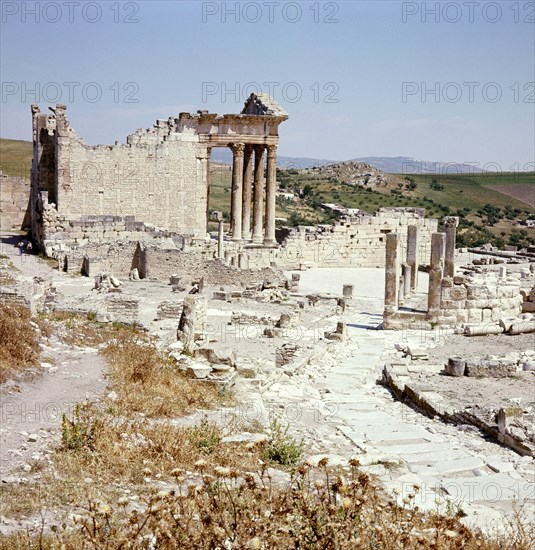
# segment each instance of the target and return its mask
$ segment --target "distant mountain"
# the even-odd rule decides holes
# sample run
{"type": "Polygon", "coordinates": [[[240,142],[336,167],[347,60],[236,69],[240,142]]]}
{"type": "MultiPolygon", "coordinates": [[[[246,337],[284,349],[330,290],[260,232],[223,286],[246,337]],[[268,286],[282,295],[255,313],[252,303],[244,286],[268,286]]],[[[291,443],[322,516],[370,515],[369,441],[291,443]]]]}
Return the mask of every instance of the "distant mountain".
{"type": "MultiPolygon", "coordinates": [[[[435,174],[476,173],[484,171],[478,168],[462,163],[448,163],[416,160],[410,157],[362,157],[350,159],[348,161],[366,163],[380,170],[389,173],[435,174]]],[[[281,168],[291,168],[302,169],[325,166],[325,165],[338,163],[344,161],[311,158],[305,157],[297,157],[277,156],[277,165],[281,168]]],[[[215,161],[230,164],[232,163],[232,151],[228,148],[213,148],[211,159],[215,161]]]]}
{"type": "MultiPolygon", "coordinates": [[[[311,158],[305,157],[297,157],[277,156],[277,165],[281,168],[290,168],[303,169],[350,161],[370,164],[377,169],[387,173],[445,174],[466,173],[479,173],[483,171],[466,164],[446,163],[441,162],[419,161],[409,157],[365,157],[355,158],[343,161],[311,158]]],[[[0,160],[0,168],[6,173],[16,175],[23,175],[28,177],[31,164],[32,150],[32,143],[28,141],[20,141],[0,138],[1,155],[0,160]]],[[[232,151],[228,148],[212,148],[211,160],[227,164],[232,164],[232,151]]]]}
{"type": "MultiPolygon", "coordinates": [[[[332,160],[298,157],[293,157],[277,156],[277,165],[282,168],[295,168],[299,169],[310,168],[317,166],[321,166],[337,162],[332,160]]],[[[232,164],[232,153],[230,148],[216,148],[212,148],[211,161],[220,162],[228,164],[232,164]]]]}

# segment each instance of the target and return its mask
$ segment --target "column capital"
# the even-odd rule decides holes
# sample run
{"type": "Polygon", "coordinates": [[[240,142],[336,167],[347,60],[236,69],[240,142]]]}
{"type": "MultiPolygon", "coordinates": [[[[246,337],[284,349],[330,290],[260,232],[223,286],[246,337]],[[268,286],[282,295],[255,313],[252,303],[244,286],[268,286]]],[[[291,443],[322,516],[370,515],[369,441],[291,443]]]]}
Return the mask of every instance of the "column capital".
{"type": "Polygon", "coordinates": [[[277,145],[273,144],[270,144],[266,146],[268,157],[270,157],[275,156],[277,149],[277,145]]]}
{"type": "Polygon", "coordinates": [[[234,143],[230,145],[230,146],[234,154],[234,155],[239,157],[243,156],[245,145],[244,143],[234,143]]]}

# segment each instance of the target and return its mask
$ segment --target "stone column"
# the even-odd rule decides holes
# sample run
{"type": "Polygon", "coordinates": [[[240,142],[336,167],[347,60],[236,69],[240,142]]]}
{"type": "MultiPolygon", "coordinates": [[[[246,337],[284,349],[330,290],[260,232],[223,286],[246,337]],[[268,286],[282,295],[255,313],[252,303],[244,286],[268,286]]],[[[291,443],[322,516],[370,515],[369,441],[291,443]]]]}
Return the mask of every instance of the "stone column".
{"type": "Polygon", "coordinates": [[[411,280],[412,270],[411,266],[407,263],[402,263],[402,275],[404,283],[403,293],[405,298],[409,298],[411,295],[411,280]]]}
{"type": "Polygon", "coordinates": [[[413,291],[416,291],[418,282],[418,227],[415,225],[409,225],[407,235],[407,255],[406,262],[411,269],[410,280],[410,286],[413,291]]]}
{"type": "Polygon", "coordinates": [[[206,176],[205,175],[206,181],[206,232],[209,232],[208,226],[210,217],[209,216],[210,207],[209,209],[210,197],[210,167],[211,149],[209,146],[206,151],[206,176]]]}
{"type": "Polygon", "coordinates": [[[400,265],[399,242],[399,236],[395,233],[390,233],[386,235],[386,252],[385,275],[385,308],[384,312],[385,316],[395,313],[398,307],[399,273],[400,265]]]}
{"type": "Polygon", "coordinates": [[[434,317],[438,315],[440,309],[441,293],[441,283],[443,276],[444,262],[445,233],[433,233],[431,243],[431,256],[429,276],[428,299],[428,317],[434,317]]]}
{"type": "Polygon", "coordinates": [[[398,301],[398,306],[400,306],[404,303],[405,295],[405,280],[403,275],[402,274],[399,278],[399,282],[398,301]]]}
{"type": "Polygon", "coordinates": [[[242,143],[232,144],[233,156],[232,189],[231,204],[231,229],[232,239],[236,241],[240,241],[242,236],[242,196],[243,174],[243,166],[244,144],[242,143]]]}
{"type": "Polygon", "coordinates": [[[342,293],[343,297],[350,300],[353,299],[353,295],[354,285],[350,284],[346,284],[344,285],[343,286],[342,293]]]}
{"type": "Polygon", "coordinates": [[[223,260],[224,256],[224,252],[223,254],[224,248],[224,229],[223,220],[219,220],[221,221],[218,221],[218,258],[222,260],[223,260]]]}
{"type": "Polygon", "coordinates": [[[446,238],[445,245],[445,254],[444,277],[454,277],[455,266],[454,262],[455,256],[456,231],[459,221],[459,217],[447,216],[444,221],[446,238]]]}
{"type": "Polygon", "coordinates": [[[252,238],[254,243],[262,243],[263,239],[262,224],[264,184],[264,145],[255,145],[254,150],[255,154],[254,159],[254,186],[253,209],[253,234],[252,238]]]}
{"type": "Polygon", "coordinates": [[[276,245],[275,232],[275,218],[276,196],[276,145],[267,145],[267,164],[266,187],[266,218],[264,240],[264,245],[271,246],[276,245]]]}
{"type": "Polygon", "coordinates": [[[243,184],[242,218],[242,239],[247,240],[251,240],[251,206],[252,190],[253,168],[253,145],[245,145],[244,152],[243,184]]]}

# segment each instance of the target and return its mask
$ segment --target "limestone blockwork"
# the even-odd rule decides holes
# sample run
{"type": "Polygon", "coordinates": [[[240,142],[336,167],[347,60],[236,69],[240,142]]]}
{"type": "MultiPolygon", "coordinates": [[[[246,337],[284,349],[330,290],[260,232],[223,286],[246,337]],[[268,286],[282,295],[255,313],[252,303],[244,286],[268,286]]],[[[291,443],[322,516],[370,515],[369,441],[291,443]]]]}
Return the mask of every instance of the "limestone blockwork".
{"type": "Polygon", "coordinates": [[[279,140],[278,126],[289,117],[268,94],[251,94],[240,114],[218,115],[199,110],[197,114],[181,113],[176,117],[159,120],[148,130],[140,129],[127,137],[125,144],[89,146],[75,133],[66,116],[66,106],[58,104],[49,114],[41,113],[39,106],[32,104],[33,138],[34,151],[32,166],[30,201],[32,233],[38,245],[47,250],[47,244],[64,241],[77,242],[83,239],[98,241],[131,238],[134,231],[166,232],[198,239],[206,238],[209,161],[212,147],[230,147],[234,155],[233,161],[231,234],[234,241],[250,240],[271,245],[275,238],[275,219],[276,149],[279,140]],[[267,175],[264,187],[263,155],[267,152],[267,175]],[[82,230],[89,221],[94,229],[89,232],[82,230]]]}

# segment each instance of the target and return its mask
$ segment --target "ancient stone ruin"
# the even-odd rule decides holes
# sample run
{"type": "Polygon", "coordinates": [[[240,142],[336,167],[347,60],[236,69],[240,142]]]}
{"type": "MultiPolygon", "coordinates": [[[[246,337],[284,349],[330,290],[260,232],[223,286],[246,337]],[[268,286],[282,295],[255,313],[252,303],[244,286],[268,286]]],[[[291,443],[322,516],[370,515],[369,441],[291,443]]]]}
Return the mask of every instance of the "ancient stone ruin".
{"type": "Polygon", "coordinates": [[[166,266],[168,271],[158,274],[165,280],[180,267],[184,253],[201,254],[203,260],[217,258],[235,268],[260,268],[274,266],[290,269],[305,269],[311,267],[382,267],[386,264],[383,249],[386,235],[393,232],[405,233],[405,226],[418,227],[420,246],[411,253],[423,264],[429,261],[431,236],[437,229],[437,220],[425,218],[425,210],[415,208],[382,208],[374,216],[363,213],[342,219],[332,225],[275,230],[276,167],[276,149],[279,141],[278,126],[289,117],[268,94],[251,94],[240,114],[218,115],[199,110],[195,115],[187,113],[157,121],[151,130],[140,129],[127,137],[126,144],[90,146],[77,136],[66,117],[66,106],[57,104],[50,114],[43,114],[37,105],[32,105],[34,148],[30,198],[32,235],[37,245],[49,256],[56,257],[62,269],[92,276],[104,271],[126,274],[136,270],[139,277],[144,278],[166,266]],[[230,147],[233,153],[229,234],[225,235],[221,212],[208,213],[210,155],[212,147],[230,147]],[[218,234],[212,238],[206,233],[209,218],[218,222],[218,234]]]}
{"type": "Polygon", "coordinates": [[[127,137],[126,144],[90,146],[77,136],[66,117],[66,106],[58,104],[50,114],[41,113],[39,106],[32,104],[34,152],[31,183],[31,206],[32,232],[39,245],[46,250],[55,242],[85,239],[97,241],[110,236],[113,240],[130,237],[132,232],[145,231],[189,236],[193,239],[204,239],[206,235],[208,196],[209,159],[212,147],[230,147],[233,152],[231,234],[234,241],[252,238],[253,242],[272,246],[275,242],[275,219],[276,151],[279,139],[277,126],[289,117],[272,98],[265,94],[251,94],[240,114],[218,115],[199,110],[196,114],[185,113],[156,122],[152,129],[140,129],[127,137]],[[264,154],[267,150],[267,178],[264,186],[264,154]]]}
{"type": "Polygon", "coordinates": [[[445,233],[436,232],[431,235],[430,263],[425,270],[429,273],[427,299],[424,307],[410,302],[417,288],[418,260],[416,252],[419,248],[419,228],[414,225],[407,226],[406,255],[402,254],[399,234],[391,233],[386,236],[385,298],[384,323],[385,329],[402,329],[416,324],[423,328],[431,328],[436,325],[461,327],[468,336],[508,333],[513,335],[535,331],[535,323],[529,319],[520,318],[521,314],[529,311],[532,292],[522,288],[520,273],[508,274],[506,266],[502,266],[499,271],[479,273],[473,271],[455,272],[455,243],[458,217],[445,217],[445,233]]]}

